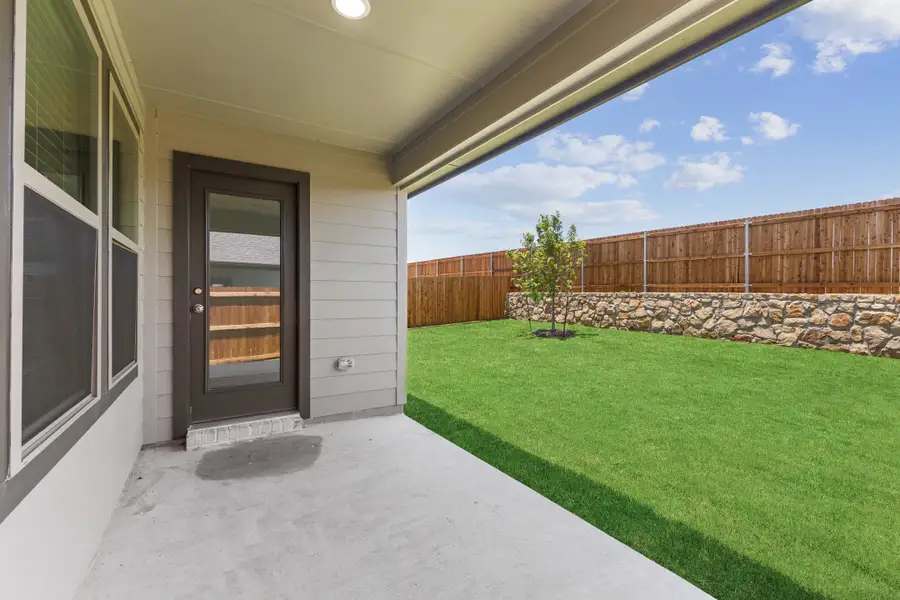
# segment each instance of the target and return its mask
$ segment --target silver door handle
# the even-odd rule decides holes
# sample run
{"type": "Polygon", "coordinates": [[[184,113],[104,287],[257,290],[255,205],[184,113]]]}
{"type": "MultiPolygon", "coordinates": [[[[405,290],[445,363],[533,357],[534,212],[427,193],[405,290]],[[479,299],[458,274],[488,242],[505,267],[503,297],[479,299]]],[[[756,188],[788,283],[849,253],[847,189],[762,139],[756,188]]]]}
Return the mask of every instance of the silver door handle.
{"type": "Polygon", "coordinates": [[[191,311],[194,313],[199,314],[204,312],[204,306],[201,304],[195,304],[191,307],[191,311]]]}

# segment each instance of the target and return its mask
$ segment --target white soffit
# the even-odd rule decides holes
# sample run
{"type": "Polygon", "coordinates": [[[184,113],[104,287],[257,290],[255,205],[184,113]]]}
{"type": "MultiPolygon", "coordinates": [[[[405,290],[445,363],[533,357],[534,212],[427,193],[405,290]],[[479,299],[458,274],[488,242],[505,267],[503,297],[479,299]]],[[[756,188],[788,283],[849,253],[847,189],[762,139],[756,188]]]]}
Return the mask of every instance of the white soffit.
{"type": "Polygon", "coordinates": [[[590,1],[587,0],[370,0],[372,11],[364,20],[346,20],[333,11],[330,0],[112,0],[127,45],[148,104],[237,124],[384,154],[397,148],[490,79],[590,1]]]}

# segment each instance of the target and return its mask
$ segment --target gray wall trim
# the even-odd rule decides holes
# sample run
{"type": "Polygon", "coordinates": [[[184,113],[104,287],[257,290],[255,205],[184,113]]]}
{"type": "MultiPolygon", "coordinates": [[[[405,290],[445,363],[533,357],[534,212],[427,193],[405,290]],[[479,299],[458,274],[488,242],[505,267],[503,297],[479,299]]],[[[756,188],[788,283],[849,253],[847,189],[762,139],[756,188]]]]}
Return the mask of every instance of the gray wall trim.
{"type": "Polygon", "coordinates": [[[0,197],[0,345],[0,479],[6,479],[8,472],[10,404],[9,400],[10,318],[11,241],[12,205],[12,145],[13,63],[14,41],[13,37],[14,21],[14,0],[0,0],[0,113],[0,197]]]}
{"type": "Polygon", "coordinates": [[[173,151],[173,268],[174,331],[184,333],[174,336],[173,411],[173,434],[176,439],[184,438],[191,423],[190,408],[190,340],[187,334],[190,328],[188,307],[191,303],[190,284],[190,216],[191,172],[199,171],[294,184],[297,190],[297,230],[296,251],[298,292],[303,289],[302,282],[307,282],[307,294],[298,293],[297,300],[298,317],[297,322],[298,365],[297,372],[298,409],[301,417],[308,418],[310,414],[310,369],[308,349],[310,337],[310,298],[308,293],[310,276],[310,174],[305,172],[183,152],[173,151]]]}
{"type": "Polygon", "coordinates": [[[2,523],[6,518],[53,468],[75,445],[138,376],[138,368],[135,368],[119,382],[86,413],[72,423],[47,447],[12,478],[0,484],[0,523],[2,523]]]}
{"type": "Polygon", "coordinates": [[[404,405],[393,405],[395,406],[377,407],[357,411],[324,416],[308,419],[304,419],[304,424],[309,425],[321,424],[368,418],[386,416],[390,416],[404,413],[404,405]]]}

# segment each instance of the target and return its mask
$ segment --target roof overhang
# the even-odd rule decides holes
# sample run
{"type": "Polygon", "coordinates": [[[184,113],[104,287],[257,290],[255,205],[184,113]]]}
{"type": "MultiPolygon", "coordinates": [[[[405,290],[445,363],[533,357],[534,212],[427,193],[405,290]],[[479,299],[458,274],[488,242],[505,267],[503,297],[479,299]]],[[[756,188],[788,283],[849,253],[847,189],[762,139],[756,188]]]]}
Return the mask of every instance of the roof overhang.
{"type": "Polygon", "coordinates": [[[618,0],[595,0],[567,21],[489,83],[443,116],[392,156],[392,180],[413,196],[646,82],[734,38],[804,4],[810,0],[643,0],[637,3],[618,0]]]}
{"type": "Polygon", "coordinates": [[[365,151],[383,156],[392,183],[414,195],[588,110],[808,1],[804,0],[458,0],[371,0],[371,14],[358,22],[340,18],[332,9],[330,0],[107,0],[88,0],[106,27],[102,32],[115,62],[131,75],[124,82],[125,93],[148,105],[228,123],[365,151]]]}

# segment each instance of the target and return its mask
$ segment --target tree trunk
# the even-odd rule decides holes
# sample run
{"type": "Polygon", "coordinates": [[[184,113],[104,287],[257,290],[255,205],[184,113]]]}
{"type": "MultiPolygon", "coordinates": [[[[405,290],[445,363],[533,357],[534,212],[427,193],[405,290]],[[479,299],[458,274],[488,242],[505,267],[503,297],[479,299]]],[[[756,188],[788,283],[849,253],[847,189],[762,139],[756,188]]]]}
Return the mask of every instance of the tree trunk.
{"type": "Polygon", "coordinates": [[[556,311],[555,304],[556,296],[552,294],[551,299],[551,332],[556,332],[556,311]]]}

